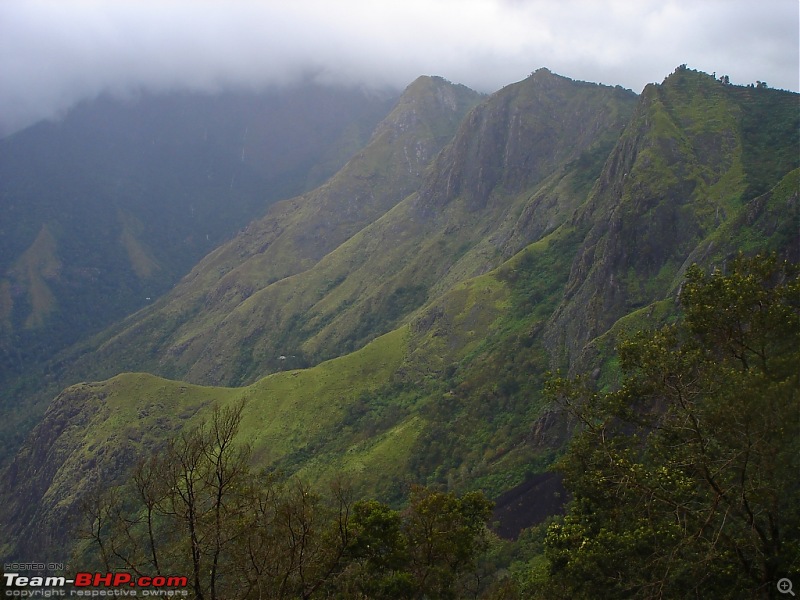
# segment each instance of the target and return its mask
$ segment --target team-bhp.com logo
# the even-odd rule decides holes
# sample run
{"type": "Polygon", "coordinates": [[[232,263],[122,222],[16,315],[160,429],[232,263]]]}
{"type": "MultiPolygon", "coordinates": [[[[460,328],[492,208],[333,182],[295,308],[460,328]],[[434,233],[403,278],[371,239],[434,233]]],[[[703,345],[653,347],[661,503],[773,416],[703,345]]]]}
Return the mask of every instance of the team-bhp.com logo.
{"type": "Polygon", "coordinates": [[[135,577],[125,572],[77,572],[73,579],[62,576],[30,576],[17,573],[4,573],[5,595],[9,597],[19,597],[86,596],[94,597],[107,596],[187,596],[187,576],[143,576],[135,577]],[[74,588],[66,591],[66,586],[71,586],[74,588]]]}

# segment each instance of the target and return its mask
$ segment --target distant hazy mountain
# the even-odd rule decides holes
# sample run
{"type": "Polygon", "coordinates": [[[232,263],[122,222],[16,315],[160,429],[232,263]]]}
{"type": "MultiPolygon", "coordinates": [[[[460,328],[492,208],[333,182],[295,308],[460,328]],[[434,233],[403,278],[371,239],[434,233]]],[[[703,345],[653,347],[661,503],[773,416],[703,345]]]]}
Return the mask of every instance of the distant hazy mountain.
{"type": "Polygon", "coordinates": [[[377,123],[389,112],[398,94],[307,84],[255,93],[145,95],[125,100],[102,97],[78,106],[57,122],[43,122],[0,141],[0,389],[0,410],[13,411],[28,382],[36,386],[41,375],[37,368],[57,351],[96,332],[108,324],[156,300],[208,252],[267,210],[274,201],[301,193],[323,183],[366,143],[377,123]]]}

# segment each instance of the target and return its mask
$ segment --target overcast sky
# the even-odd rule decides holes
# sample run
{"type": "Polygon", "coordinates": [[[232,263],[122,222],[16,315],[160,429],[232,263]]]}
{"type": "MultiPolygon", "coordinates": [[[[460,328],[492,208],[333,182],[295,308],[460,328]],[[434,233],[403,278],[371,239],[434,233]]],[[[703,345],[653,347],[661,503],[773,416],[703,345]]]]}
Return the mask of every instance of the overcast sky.
{"type": "Polygon", "coordinates": [[[58,115],[79,101],[105,91],[123,94],[138,89],[160,90],[183,89],[215,90],[231,86],[258,88],[271,83],[285,83],[310,74],[320,80],[404,87],[420,74],[437,75],[488,93],[544,67],[571,78],[623,86],[639,93],[648,82],[660,82],[680,64],[719,75],[727,74],[736,85],[765,80],[770,86],[798,91],[800,17],[797,0],[189,0],[0,0],[0,134],[42,118],[58,115]]]}

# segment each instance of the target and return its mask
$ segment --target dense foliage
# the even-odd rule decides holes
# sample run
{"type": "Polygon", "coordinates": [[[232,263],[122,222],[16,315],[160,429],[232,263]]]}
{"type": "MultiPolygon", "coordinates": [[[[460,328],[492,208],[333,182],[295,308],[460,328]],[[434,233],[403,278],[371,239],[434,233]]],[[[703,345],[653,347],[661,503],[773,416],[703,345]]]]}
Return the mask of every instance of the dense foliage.
{"type": "Polygon", "coordinates": [[[592,392],[583,380],[552,379],[549,392],[578,420],[579,431],[560,464],[573,497],[568,514],[548,529],[544,546],[549,568],[526,583],[542,597],[677,598],[771,597],[777,579],[797,572],[800,561],[800,487],[796,478],[800,468],[800,280],[797,266],[770,258],[739,258],[724,271],[717,269],[708,275],[696,266],[689,268],[680,298],[684,313],[682,320],[656,331],[642,331],[618,348],[626,380],[619,390],[605,394],[592,392]]]}

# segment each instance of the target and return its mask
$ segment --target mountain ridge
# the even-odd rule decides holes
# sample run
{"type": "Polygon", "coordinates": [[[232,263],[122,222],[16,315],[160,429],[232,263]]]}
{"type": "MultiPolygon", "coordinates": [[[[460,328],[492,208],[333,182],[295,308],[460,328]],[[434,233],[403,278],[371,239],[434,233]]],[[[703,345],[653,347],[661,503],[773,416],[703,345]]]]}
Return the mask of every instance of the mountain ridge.
{"type": "MultiPolygon", "coordinates": [[[[246,296],[234,294],[233,304],[224,305],[223,319],[206,328],[220,341],[211,343],[206,335],[196,340],[206,353],[212,350],[218,357],[206,356],[185,371],[191,381],[219,384],[246,381],[231,373],[206,377],[202,373],[214,373],[214,364],[229,362],[241,336],[258,341],[261,348],[268,344],[280,346],[282,336],[289,336],[270,361],[260,349],[259,367],[249,367],[250,378],[270,363],[277,369],[277,354],[299,356],[306,361],[317,355],[321,346],[326,349],[320,358],[331,358],[338,354],[331,336],[346,350],[352,350],[364,341],[360,330],[370,330],[362,325],[367,315],[403,313],[419,306],[427,295],[426,287],[434,285],[435,278],[445,274],[451,263],[440,263],[448,255],[464,265],[450,283],[496,266],[502,257],[493,246],[467,250],[485,234],[470,197],[438,207],[439,173],[443,172],[442,164],[484,160],[464,153],[459,149],[486,137],[485,128],[525,136],[517,130],[523,127],[519,120],[509,119],[504,111],[489,111],[483,131],[473,126],[477,108],[462,126],[451,147],[440,154],[431,167],[433,175],[420,181],[421,191],[402,200],[307,270],[293,275],[293,281],[277,280],[262,287],[249,285],[246,296]],[[401,258],[386,257],[387,262],[381,268],[374,262],[388,243],[401,258]],[[388,276],[382,292],[365,295],[364,290],[388,276]],[[293,299],[290,303],[282,290],[292,290],[293,299]],[[295,324],[301,316],[305,332],[295,324]],[[262,306],[269,314],[255,315],[262,306]],[[259,331],[246,331],[251,322],[259,331]],[[356,337],[350,343],[345,337],[349,335],[356,337]],[[306,282],[298,288],[297,281],[306,282]]],[[[587,84],[578,84],[548,73],[537,73],[528,80],[506,88],[491,99],[492,105],[513,103],[515,97],[526,103],[525,89],[540,86],[539,79],[552,80],[559,86],[559,94],[569,94],[574,86],[601,95],[616,95],[630,104],[634,97],[628,92],[587,84]]],[[[479,219],[488,224],[487,213],[494,213],[492,227],[501,227],[510,191],[502,191],[506,198],[482,213],[479,219]]],[[[188,339],[185,333],[171,345],[180,356],[188,339]]],[[[269,262],[269,248],[255,260],[256,266],[269,262]]],[[[576,157],[580,150],[564,150],[563,162],[576,157]]],[[[258,271],[258,266],[251,269],[252,255],[238,268],[258,271]]],[[[612,129],[617,127],[617,113],[610,110],[612,129]]],[[[269,224],[281,231],[280,216],[269,224]]],[[[524,238],[513,248],[504,251],[513,254],[524,242],[524,238]]],[[[240,356],[238,364],[251,362],[250,356],[240,356]]],[[[584,100],[584,111],[590,111],[590,100],[584,100]]],[[[557,136],[551,136],[544,141],[552,145],[557,136]]],[[[168,349],[166,362],[176,354],[168,349]]],[[[495,181],[490,185],[503,188],[502,182],[495,181]]],[[[577,149],[589,144],[578,140],[577,149]]],[[[533,180],[538,180],[543,174],[532,174],[533,180]]],[[[527,199],[521,196],[515,202],[524,203],[527,199]]],[[[446,276],[441,290],[448,285],[446,276]]]]}
{"type": "MultiPolygon", "coordinates": [[[[217,304],[208,314],[213,319],[208,326],[211,331],[238,306],[245,303],[260,290],[273,286],[281,287],[285,278],[301,276],[328,252],[314,249],[336,246],[347,240],[362,225],[378,217],[410,192],[423,171],[408,171],[408,148],[412,147],[420,165],[434,156],[432,149],[442,145],[441,134],[432,135],[430,123],[436,115],[436,126],[440,127],[453,117],[439,118],[439,111],[463,111],[478,95],[460,86],[455,86],[443,80],[424,77],[411,85],[395,110],[378,128],[372,142],[327,183],[310,194],[280,203],[264,218],[251,224],[229,243],[215,251],[186,277],[173,293],[178,299],[179,311],[192,312],[217,304]],[[447,102],[430,102],[430,95],[420,94],[427,88],[429,92],[443,88],[453,90],[447,102]],[[353,213],[354,200],[361,199],[359,216],[353,213]],[[321,227],[326,228],[326,237],[314,233],[321,227]],[[418,107],[419,102],[428,102],[428,106],[418,107]],[[275,262],[276,253],[284,262],[275,262]],[[400,185],[394,180],[399,177],[404,181],[400,185]]],[[[101,347],[100,352],[113,352],[113,344],[120,348],[120,359],[113,355],[111,361],[124,361],[127,354],[125,333],[118,333],[101,347]]],[[[188,336],[195,336],[180,331],[181,324],[177,324],[172,343],[166,350],[166,359],[185,350],[188,336]]],[[[159,329],[164,320],[156,314],[148,319],[159,329]]],[[[156,340],[164,337],[163,330],[157,329],[156,340]]],[[[202,349],[208,345],[198,338],[197,345],[202,349]]],[[[134,335],[143,324],[135,324],[132,331],[134,335]]],[[[145,321],[145,335],[150,335],[145,321]]]]}
{"type": "MultiPolygon", "coordinates": [[[[639,109],[610,161],[608,175],[617,185],[601,179],[599,190],[572,223],[578,227],[594,221],[576,260],[565,297],[574,307],[555,320],[550,335],[553,340],[558,327],[565,330],[560,339],[571,339],[570,352],[577,354],[578,348],[611,326],[624,312],[637,309],[674,288],[688,265],[686,259],[708,234],[754,198],[745,178],[743,133],[737,132],[748,102],[741,102],[743,89],[723,84],[703,73],[680,67],[659,86],[650,85],[643,91],[639,109]],[[635,289],[596,260],[597,246],[603,247],[602,251],[620,271],[627,262],[639,276],[635,289]],[[582,331],[573,325],[601,315],[604,321],[582,331]],[[610,219],[596,220],[598,210],[612,215],[610,219]],[[639,282],[644,280],[659,289],[644,290],[639,282]],[[682,127],[675,115],[689,114],[682,127]],[[589,294],[601,302],[596,308],[590,300],[589,294]],[[684,107],[675,106],[681,98],[684,107]],[[729,158],[724,163],[720,153],[729,158]],[[591,261],[592,269],[584,267],[591,261]]],[[[781,159],[781,176],[789,174],[796,159],[781,159]]],[[[784,123],[787,130],[800,123],[795,115],[784,123]]],[[[753,90],[766,96],[777,92],[769,90],[753,90]]],[[[781,180],[772,180],[772,187],[781,180]]]]}

